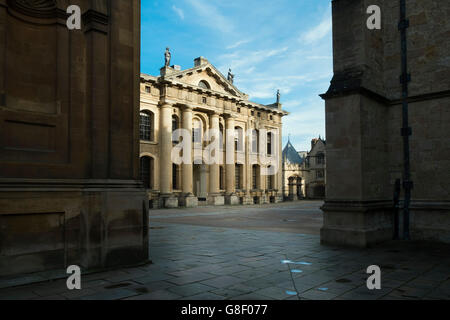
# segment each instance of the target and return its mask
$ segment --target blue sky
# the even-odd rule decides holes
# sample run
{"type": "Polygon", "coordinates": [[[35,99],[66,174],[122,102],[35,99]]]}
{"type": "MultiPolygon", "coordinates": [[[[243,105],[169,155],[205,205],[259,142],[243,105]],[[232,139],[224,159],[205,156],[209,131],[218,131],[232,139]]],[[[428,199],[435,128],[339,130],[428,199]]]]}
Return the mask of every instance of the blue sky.
{"type": "Polygon", "coordinates": [[[193,59],[203,55],[225,75],[230,67],[235,75],[235,85],[242,91],[250,95],[250,101],[266,104],[275,102],[277,89],[281,89],[283,108],[291,114],[283,119],[283,145],[287,142],[289,133],[292,142],[298,151],[309,150],[311,138],[325,135],[325,121],[324,102],[318,95],[327,91],[332,74],[331,5],[329,0],[181,0],[142,0],[142,37],[141,72],[157,76],[164,63],[164,50],[168,45],[172,50],[172,64],[180,65],[184,69],[193,67],[193,59]]]}

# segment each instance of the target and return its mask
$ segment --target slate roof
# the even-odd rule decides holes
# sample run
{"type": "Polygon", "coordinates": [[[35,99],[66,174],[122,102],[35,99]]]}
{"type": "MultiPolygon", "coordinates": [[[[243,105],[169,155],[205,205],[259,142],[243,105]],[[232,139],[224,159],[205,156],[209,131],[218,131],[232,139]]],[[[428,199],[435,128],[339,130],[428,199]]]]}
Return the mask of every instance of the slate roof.
{"type": "Polygon", "coordinates": [[[302,164],[304,160],[298,153],[289,140],[286,146],[283,150],[282,155],[283,162],[284,161],[294,164],[302,164]]]}

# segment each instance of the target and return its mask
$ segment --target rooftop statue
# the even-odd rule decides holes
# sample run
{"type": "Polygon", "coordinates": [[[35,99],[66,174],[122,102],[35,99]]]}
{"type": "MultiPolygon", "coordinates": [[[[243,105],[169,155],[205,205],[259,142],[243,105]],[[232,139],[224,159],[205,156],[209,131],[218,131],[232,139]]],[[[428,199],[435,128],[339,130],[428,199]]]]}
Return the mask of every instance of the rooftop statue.
{"type": "Polygon", "coordinates": [[[227,76],[228,81],[232,83],[233,85],[234,79],[234,73],[233,75],[231,71],[232,71],[230,67],[228,74],[228,78],[227,76]]]}
{"type": "Polygon", "coordinates": [[[169,47],[167,47],[165,53],[165,67],[169,67],[170,66],[171,56],[170,50],[169,47]]]}

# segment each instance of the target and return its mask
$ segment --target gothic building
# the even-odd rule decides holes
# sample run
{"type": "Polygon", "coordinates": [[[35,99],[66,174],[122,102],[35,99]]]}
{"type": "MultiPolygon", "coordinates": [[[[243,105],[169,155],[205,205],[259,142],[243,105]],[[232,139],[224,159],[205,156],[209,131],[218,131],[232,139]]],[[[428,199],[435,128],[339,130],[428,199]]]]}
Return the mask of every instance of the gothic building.
{"type": "Polygon", "coordinates": [[[234,76],[230,73],[227,79],[203,57],[195,59],[193,68],[183,70],[178,66],[169,67],[170,53],[166,50],[166,66],[162,68],[160,76],[141,74],[140,135],[140,156],[141,176],[149,196],[151,207],[194,207],[200,205],[247,204],[277,202],[282,201],[281,138],[282,130],[282,118],[288,113],[283,110],[278,97],[276,104],[264,105],[249,101],[248,96],[240,91],[233,83],[234,76]],[[173,147],[180,142],[172,134],[178,129],[185,129],[192,134],[192,139],[182,139],[192,151],[192,162],[179,164],[175,163],[171,156],[173,147]],[[219,157],[221,162],[210,164],[202,160],[202,153],[207,149],[208,143],[205,139],[206,132],[210,129],[217,130],[221,132],[219,157]],[[265,153],[277,168],[272,174],[262,174],[270,166],[259,158],[260,153],[265,153]],[[224,159],[233,159],[230,163],[224,159]]]}
{"type": "Polygon", "coordinates": [[[303,177],[305,181],[305,188],[304,193],[306,198],[313,199],[325,199],[326,171],[326,141],[319,137],[312,140],[311,143],[311,149],[308,153],[303,164],[303,177]]]}
{"type": "Polygon", "coordinates": [[[304,192],[303,167],[305,160],[294,147],[289,140],[282,153],[283,179],[283,195],[285,200],[293,201],[298,200],[304,198],[305,193],[304,192]]]}
{"type": "Polygon", "coordinates": [[[326,180],[325,173],[326,165],[325,161],[326,157],[326,141],[320,138],[312,139],[310,152],[298,152],[289,140],[283,151],[282,155],[283,167],[283,194],[285,199],[290,201],[304,199],[323,199],[325,196],[325,188],[326,180]]]}

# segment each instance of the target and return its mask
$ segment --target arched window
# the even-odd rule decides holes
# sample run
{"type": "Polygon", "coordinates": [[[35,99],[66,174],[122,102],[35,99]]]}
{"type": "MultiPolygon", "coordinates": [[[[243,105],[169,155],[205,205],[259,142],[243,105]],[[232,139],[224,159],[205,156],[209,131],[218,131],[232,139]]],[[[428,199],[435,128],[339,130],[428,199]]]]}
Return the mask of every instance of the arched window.
{"type": "Polygon", "coordinates": [[[243,165],[241,164],[236,164],[235,167],[235,188],[238,190],[242,189],[242,174],[243,168],[242,170],[243,165]]]}
{"type": "MultiPolygon", "coordinates": [[[[179,130],[179,124],[178,117],[175,115],[173,115],[172,118],[172,132],[175,132],[178,128],[179,130]]],[[[179,141],[179,139],[175,139],[175,137],[173,141],[174,143],[178,143],[179,141]]]]}
{"type": "Polygon", "coordinates": [[[195,143],[201,143],[202,141],[202,122],[198,119],[194,119],[193,122],[193,133],[192,131],[193,141],[195,143]]]}
{"type": "Polygon", "coordinates": [[[239,127],[235,127],[235,151],[239,152],[243,152],[244,150],[244,142],[243,129],[239,127]]]}
{"type": "Polygon", "coordinates": [[[172,164],[172,189],[175,190],[179,189],[179,166],[175,164],[172,164]]]}
{"type": "Polygon", "coordinates": [[[225,175],[224,168],[225,167],[221,166],[219,168],[219,186],[220,190],[224,190],[225,188],[224,182],[225,180],[225,175]]]}
{"type": "Polygon", "coordinates": [[[201,80],[198,85],[200,87],[204,89],[209,89],[211,88],[209,84],[209,83],[204,80],[201,80]]]}
{"type": "MultiPolygon", "coordinates": [[[[274,188],[274,175],[269,174],[265,177],[267,178],[266,185],[267,183],[266,189],[269,190],[273,190],[274,188]]],[[[272,172],[271,171],[271,166],[268,166],[268,173],[272,172]]]]}
{"type": "Polygon", "coordinates": [[[172,118],[172,132],[177,131],[175,130],[179,129],[179,125],[178,118],[176,115],[173,115],[172,118]]]}
{"type": "Polygon", "coordinates": [[[145,190],[146,189],[151,189],[153,188],[154,178],[154,159],[150,157],[146,156],[140,158],[140,167],[141,179],[143,182],[145,190]]]}
{"type": "Polygon", "coordinates": [[[252,189],[255,190],[259,189],[259,178],[260,174],[259,165],[255,164],[252,167],[252,189]]]}
{"type": "Polygon", "coordinates": [[[221,151],[223,149],[224,143],[224,127],[221,122],[219,125],[220,137],[219,142],[221,151]]]}
{"type": "Polygon", "coordinates": [[[146,141],[153,141],[154,139],[154,117],[152,112],[148,111],[141,111],[140,114],[140,139],[146,141]]]}
{"type": "Polygon", "coordinates": [[[268,134],[267,132],[267,153],[268,155],[272,155],[273,153],[272,147],[273,145],[273,135],[270,131],[268,134]]]}
{"type": "Polygon", "coordinates": [[[254,153],[258,153],[259,151],[259,131],[255,129],[253,130],[252,131],[252,152],[254,153]]]}
{"type": "Polygon", "coordinates": [[[302,179],[301,177],[297,177],[297,195],[298,197],[302,197],[302,179]]]}

